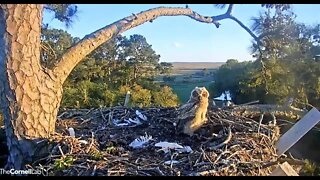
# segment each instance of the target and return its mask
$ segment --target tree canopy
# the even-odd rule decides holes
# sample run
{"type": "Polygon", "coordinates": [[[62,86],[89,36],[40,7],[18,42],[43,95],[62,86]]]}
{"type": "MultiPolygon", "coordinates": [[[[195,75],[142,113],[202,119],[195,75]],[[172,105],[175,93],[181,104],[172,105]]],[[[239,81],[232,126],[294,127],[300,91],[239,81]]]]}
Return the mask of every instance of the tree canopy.
{"type": "MultiPolygon", "coordinates": [[[[107,107],[119,105],[124,103],[125,94],[130,91],[132,95],[130,105],[142,107],[155,106],[159,106],[170,107],[178,105],[178,97],[173,92],[171,88],[167,86],[161,87],[159,83],[154,82],[154,78],[158,75],[162,74],[166,74],[173,70],[171,63],[159,63],[160,56],[153,50],[151,45],[147,42],[146,38],[141,35],[134,34],[128,38],[124,36],[117,36],[107,43],[103,44],[87,56],[83,62],[76,66],[64,84],[64,92],[62,102],[62,107],[83,108],[107,106],[107,107]]],[[[72,36],[65,31],[56,29],[49,29],[44,26],[41,37],[43,50],[41,51],[42,59],[42,65],[46,67],[52,67],[56,62],[57,57],[61,56],[65,51],[78,41],[78,38],[72,36]]]]}
{"type": "Polygon", "coordinates": [[[252,47],[252,53],[257,59],[252,62],[239,62],[236,60],[228,60],[227,63],[219,68],[215,75],[215,82],[212,86],[213,91],[220,93],[226,90],[230,90],[236,102],[243,103],[253,100],[259,100],[265,103],[284,103],[290,97],[296,98],[296,103],[307,105],[311,104],[315,106],[320,106],[319,102],[320,98],[319,84],[320,64],[313,58],[320,53],[319,38],[320,33],[319,25],[311,26],[307,26],[302,23],[296,23],[296,16],[289,7],[288,9],[271,11],[267,9],[266,11],[261,13],[259,17],[253,19],[252,30],[256,32],[261,38],[261,44],[258,46],[254,43],[252,47]]]}

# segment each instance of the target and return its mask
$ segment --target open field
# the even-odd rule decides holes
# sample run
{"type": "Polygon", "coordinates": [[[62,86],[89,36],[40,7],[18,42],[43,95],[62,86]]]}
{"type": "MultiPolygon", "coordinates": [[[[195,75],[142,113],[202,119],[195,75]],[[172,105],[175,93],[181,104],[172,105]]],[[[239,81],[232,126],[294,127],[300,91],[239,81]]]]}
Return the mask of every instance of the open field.
{"type": "Polygon", "coordinates": [[[170,62],[173,66],[173,74],[192,74],[198,71],[202,71],[203,69],[207,69],[208,71],[212,70],[211,71],[216,69],[220,67],[225,62],[170,62]]]}
{"type": "MultiPolygon", "coordinates": [[[[190,96],[190,93],[196,86],[201,87],[206,87],[206,89],[208,89],[211,82],[205,81],[203,82],[184,82],[186,83],[181,82],[175,83],[177,82],[167,83],[167,85],[168,85],[172,88],[175,93],[177,94],[181,104],[187,102],[190,96]]],[[[213,97],[209,97],[210,100],[213,97]]]]}
{"type": "Polygon", "coordinates": [[[215,69],[219,67],[226,62],[169,62],[173,65],[173,69],[201,69],[205,68],[210,69],[215,69]]]}
{"type": "Polygon", "coordinates": [[[213,81],[213,72],[217,70],[224,62],[172,62],[173,67],[173,71],[172,76],[176,79],[173,81],[167,82],[163,82],[172,88],[174,92],[178,95],[181,104],[182,103],[186,103],[190,96],[190,93],[195,86],[202,87],[206,87],[208,90],[210,85],[213,81]]]}

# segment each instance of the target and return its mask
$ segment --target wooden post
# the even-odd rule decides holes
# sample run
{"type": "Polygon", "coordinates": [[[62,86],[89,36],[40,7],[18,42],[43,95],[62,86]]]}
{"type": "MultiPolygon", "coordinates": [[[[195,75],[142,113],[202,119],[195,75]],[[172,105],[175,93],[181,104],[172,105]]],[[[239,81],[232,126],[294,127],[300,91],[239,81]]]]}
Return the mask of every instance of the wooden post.
{"type": "Polygon", "coordinates": [[[279,165],[278,166],[269,176],[299,176],[299,175],[292,167],[288,162],[285,162],[279,165]]]}
{"type": "Polygon", "coordinates": [[[128,105],[130,97],[130,91],[127,91],[124,104],[125,107],[128,107],[128,105]]]}
{"type": "Polygon", "coordinates": [[[311,110],[300,120],[283,135],[280,138],[276,145],[277,149],[277,153],[279,156],[284,153],[291,147],[300,139],[311,129],[320,121],[320,112],[315,108],[311,110]]]}

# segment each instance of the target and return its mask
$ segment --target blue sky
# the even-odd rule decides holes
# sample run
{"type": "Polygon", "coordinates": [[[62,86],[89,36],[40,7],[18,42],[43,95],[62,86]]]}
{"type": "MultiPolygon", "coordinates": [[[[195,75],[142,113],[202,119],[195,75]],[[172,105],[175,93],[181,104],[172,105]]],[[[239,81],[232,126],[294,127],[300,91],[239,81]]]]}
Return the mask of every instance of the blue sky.
{"type": "MultiPolygon", "coordinates": [[[[157,19],[152,23],[149,22],[123,33],[123,35],[128,36],[135,34],[142,34],[152,46],[156,53],[161,55],[161,61],[171,62],[176,61],[223,62],[232,58],[242,61],[252,59],[249,50],[252,38],[248,33],[232,20],[225,20],[221,21],[221,26],[217,29],[214,25],[196,22],[188,17],[182,16],[176,17],[161,17],[157,19]]],[[[78,17],[70,28],[66,29],[64,25],[57,20],[53,19],[52,14],[45,12],[43,21],[51,27],[65,30],[74,36],[81,38],[90,33],[102,27],[127,16],[152,8],[160,6],[177,7],[184,7],[186,4],[79,4],[78,7],[79,12],[78,17]]],[[[297,21],[305,23],[309,25],[320,23],[320,4],[293,4],[293,10],[297,15],[297,21]]],[[[234,8],[233,15],[250,27],[252,21],[250,20],[253,16],[257,16],[262,9],[260,5],[256,4],[237,4],[234,8]]],[[[210,16],[224,13],[226,11],[215,8],[212,4],[190,4],[189,7],[200,14],[210,16]]]]}

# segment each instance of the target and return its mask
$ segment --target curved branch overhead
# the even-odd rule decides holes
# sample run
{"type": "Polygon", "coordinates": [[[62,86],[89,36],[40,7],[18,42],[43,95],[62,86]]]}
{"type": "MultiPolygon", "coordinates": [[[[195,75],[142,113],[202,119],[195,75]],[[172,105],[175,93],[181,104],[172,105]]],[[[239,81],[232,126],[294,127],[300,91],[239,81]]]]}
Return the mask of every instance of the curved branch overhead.
{"type": "Polygon", "coordinates": [[[228,18],[231,19],[236,22],[244,29],[254,38],[254,40],[258,42],[259,43],[260,43],[260,39],[246,26],[238,19],[231,15],[229,15],[228,18]]]}
{"type": "MultiPolygon", "coordinates": [[[[56,79],[62,84],[71,72],[74,67],[87,55],[97,48],[99,46],[114,37],[121,33],[140,25],[147,22],[151,22],[155,19],[162,16],[186,16],[197,21],[202,23],[213,24],[218,28],[220,24],[218,21],[229,18],[232,19],[231,13],[233,8],[233,4],[230,4],[226,13],[216,16],[205,16],[201,15],[189,8],[167,7],[159,7],[140,12],[140,13],[132,15],[117,21],[98,30],[86,36],[80,41],[75,45],[68,50],[58,61],[57,65],[53,68],[52,72],[56,79]]],[[[256,37],[250,30],[245,28],[256,41],[256,37]]]]}

